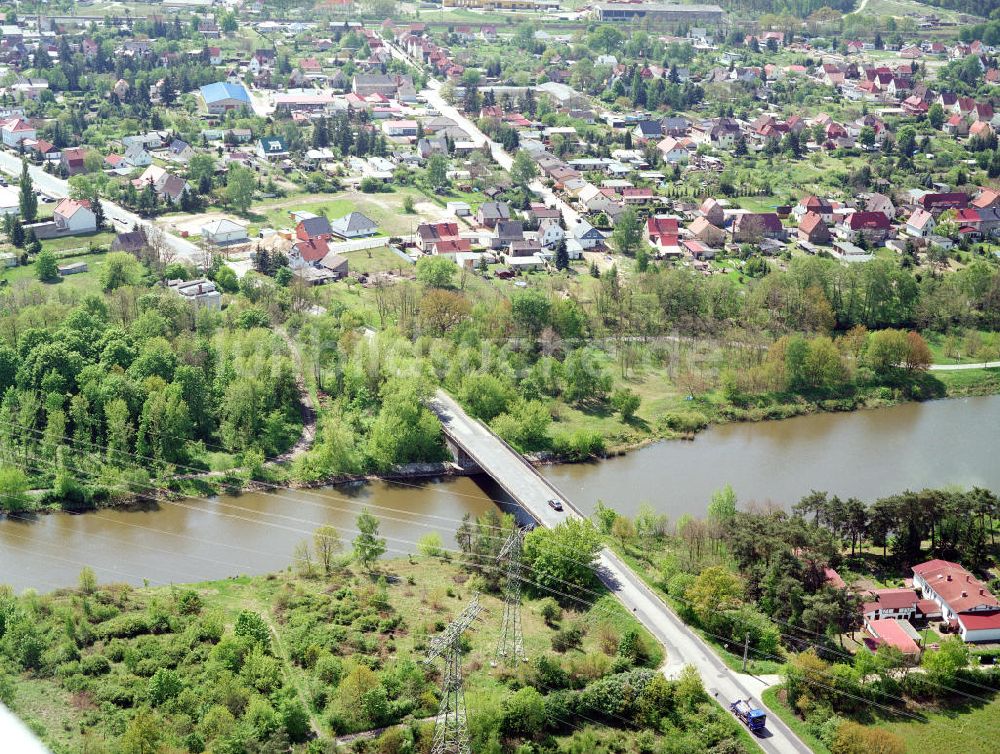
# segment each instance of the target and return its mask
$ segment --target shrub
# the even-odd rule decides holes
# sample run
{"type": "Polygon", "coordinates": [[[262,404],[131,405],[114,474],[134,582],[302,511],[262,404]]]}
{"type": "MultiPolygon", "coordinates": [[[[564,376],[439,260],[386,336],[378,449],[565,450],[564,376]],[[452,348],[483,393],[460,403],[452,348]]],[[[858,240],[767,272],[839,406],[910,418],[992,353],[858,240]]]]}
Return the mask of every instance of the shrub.
{"type": "Polygon", "coordinates": [[[583,632],[579,626],[571,626],[557,632],[552,636],[551,642],[553,650],[557,652],[564,653],[573,649],[577,649],[582,645],[583,632]]]}
{"type": "Polygon", "coordinates": [[[661,420],[667,428],[676,432],[685,433],[693,433],[704,429],[708,424],[708,420],[703,413],[695,411],[680,411],[678,412],[671,412],[664,415],[661,420]]]}
{"type": "Polygon", "coordinates": [[[94,654],[83,657],[80,663],[80,669],[83,674],[93,676],[107,674],[111,669],[111,664],[106,656],[98,654],[94,654]]]}
{"type": "Polygon", "coordinates": [[[551,597],[545,597],[539,604],[539,612],[546,624],[550,627],[559,622],[563,616],[563,612],[561,607],[555,599],[551,597]]]}

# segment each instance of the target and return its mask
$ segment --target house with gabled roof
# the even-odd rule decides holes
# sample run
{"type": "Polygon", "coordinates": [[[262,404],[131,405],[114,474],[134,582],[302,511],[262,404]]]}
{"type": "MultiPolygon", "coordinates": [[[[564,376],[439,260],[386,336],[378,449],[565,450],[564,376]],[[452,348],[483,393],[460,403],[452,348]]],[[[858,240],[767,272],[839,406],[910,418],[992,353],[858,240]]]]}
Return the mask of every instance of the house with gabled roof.
{"type": "Polygon", "coordinates": [[[333,234],[346,239],[361,238],[376,235],[379,231],[378,224],[361,212],[353,211],[347,215],[334,221],[329,224],[333,234]]]}
{"type": "Polygon", "coordinates": [[[943,620],[958,631],[964,641],[1000,641],[1000,603],[984,584],[958,563],[936,559],[912,567],[913,585],[927,598],[941,606],[943,620]]]}

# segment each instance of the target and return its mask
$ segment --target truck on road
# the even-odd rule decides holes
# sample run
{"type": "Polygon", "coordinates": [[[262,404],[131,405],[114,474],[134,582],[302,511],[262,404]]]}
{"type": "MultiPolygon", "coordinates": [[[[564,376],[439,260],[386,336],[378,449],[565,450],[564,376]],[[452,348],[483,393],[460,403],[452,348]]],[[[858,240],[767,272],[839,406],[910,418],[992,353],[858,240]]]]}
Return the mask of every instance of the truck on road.
{"type": "Polygon", "coordinates": [[[740,699],[730,704],[730,709],[738,719],[746,725],[750,731],[756,733],[764,730],[766,723],[766,713],[761,709],[751,707],[749,699],[745,700],[740,699]]]}

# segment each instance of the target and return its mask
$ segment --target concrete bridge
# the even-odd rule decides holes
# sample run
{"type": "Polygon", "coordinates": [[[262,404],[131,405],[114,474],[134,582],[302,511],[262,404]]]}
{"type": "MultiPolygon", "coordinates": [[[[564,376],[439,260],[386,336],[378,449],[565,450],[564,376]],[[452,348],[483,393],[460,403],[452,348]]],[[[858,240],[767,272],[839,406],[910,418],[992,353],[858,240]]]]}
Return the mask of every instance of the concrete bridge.
{"type": "MultiPolygon", "coordinates": [[[[700,673],[706,690],[724,705],[737,699],[752,698],[757,706],[764,707],[759,694],[770,684],[762,679],[730,670],[705,642],[683,623],[677,615],[610,549],[606,548],[599,553],[596,568],[599,578],[612,593],[666,649],[667,661],[662,670],[669,677],[675,677],[685,665],[693,665],[700,673]]],[[[517,452],[482,423],[466,414],[456,401],[440,389],[428,403],[440,420],[448,443],[460,465],[469,470],[475,466],[488,475],[520,506],[542,525],[552,527],[570,518],[586,518],[572,502],[517,452]],[[547,504],[550,499],[559,499],[563,505],[563,511],[556,511],[547,504]]],[[[776,754],[810,754],[810,748],[773,714],[769,712],[766,736],[755,739],[764,751],[776,754]]]]}

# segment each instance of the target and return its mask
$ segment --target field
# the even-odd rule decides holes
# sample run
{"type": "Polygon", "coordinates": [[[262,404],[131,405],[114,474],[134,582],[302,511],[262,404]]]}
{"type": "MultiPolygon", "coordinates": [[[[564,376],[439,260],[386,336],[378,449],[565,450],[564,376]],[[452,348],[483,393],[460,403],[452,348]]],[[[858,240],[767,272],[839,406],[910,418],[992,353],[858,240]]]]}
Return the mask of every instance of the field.
{"type": "Polygon", "coordinates": [[[864,12],[867,16],[891,16],[897,18],[914,18],[933,15],[944,21],[956,22],[963,15],[953,10],[929,6],[913,0],[863,0],[854,13],[864,12]]]}
{"type": "MultiPolygon", "coordinates": [[[[19,674],[11,707],[58,752],[80,751],[82,729],[90,729],[91,739],[114,740],[133,715],[131,697],[139,704],[156,685],[147,680],[159,667],[176,668],[186,689],[172,702],[153,704],[166,736],[188,731],[209,741],[217,733],[204,721],[193,729],[191,718],[179,713],[196,695],[210,695],[218,668],[205,675],[200,667],[187,666],[193,656],[216,663],[224,656],[225,637],[214,649],[193,639],[211,624],[223,626],[227,637],[243,610],[259,615],[271,633],[277,676],[266,683],[281,686],[270,699],[294,695],[308,710],[310,727],[325,736],[348,732],[364,722],[337,704],[337,689],[318,682],[319,667],[343,667],[342,693],[355,673],[371,678],[367,670],[350,671],[359,664],[371,666],[387,679],[397,677],[405,687],[393,694],[413,695],[413,716],[422,721],[435,711],[434,680],[422,691],[409,687],[425,677],[421,665],[429,637],[436,634],[466,606],[481,584],[445,559],[412,556],[407,560],[381,561],[375,575],[339,561],[330,577],[294,575],[291,571],[263,577],[243,577],[182,587],[140,589],[100,588],[88,598],[72,590],[46,599],[58,616],[74,613],[82,600],[103,616],[94,628],[100,638],[76,661],[63,662],[57,674],[19,674]],[[153,633],[138,627],[168,606],[174,618],[153,633]],[[332,625],[307,630],[318,610],[340,610],[332,625]],[[96,720],[92,711],[96,702],[112,711],[96,720]],[[193,612],[177,605],[179,599],[198,606],[193,612]],[[337,634],[343,634],[336,647],[322,648],[337,634]]],[[[659,646],[611,596],[604,596],[590,606],[564,610],[555,621],[544,621],[539,599],[526,599],[522,612],[526,655],[532,660],[545,655],[574,672],[606,674],[623,634],[636,628],[652,668],[665,660],[659,646]],[[569,626],[582,630],[581,646],[558,655],[552,652],[552,637],[569,626]]],[[[508,670],[491,668],[503,605],[495,596],[480,595],[483,617],[467,634],[468,643],[463,661],[471,716],[487,709],[498,710],[499,700],[509,693],[508,680],[529,670],[527,664],[508,670]]],[[[240,694],[230,680],[223,705],[233,708],[232,694],[240,694]]],[[[252,694],[249,709],[265,704],[252,694]]]]}
{"type": "MultiPolygon", "coordinates": [[[[38,280],[34,264],[12,268],[0,271],[0,284],[5,284],[11,286],[24,286],[34,284],[46,286],[57,286],[63,289],[69,289],[90,292],[97,292],[100,285],[100,274],[105,262],[106,252],[94,253],[85,251],[78,255],[60,256],[57,262],[61,265],[79,262],[85,262],[88,266],[88,271],[65,277],[54,283],[43,283],[38,280]]],[[[80,244],[80,238],[75,238],[76,246],[80,244]]],[[[97,237],[91,235],[91,240],[97,237]]],[[[72,239],[59,239],[63,241],[72,239]]]]}
{"type": "MultiPolygon", "coordinates": [[[[995,735],[1000,723],[1000,697],[995,696],[987,704],[978,703],[922,712],[920,721],[899,717],[889,719],[882,717],[869,721],[902,737],[905,741],[907,754],[922,754],[933,751],[937,754],[990,754],[996,751],[995,735]]],[[[783,703],[779,686],[764,691],[763,699],[772,711],[776,713],[808,743],[816,754],[829,754],[829,749],[810,732],[805,724],[783,703]]]]}

